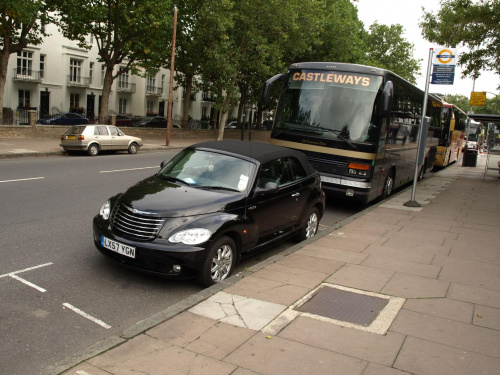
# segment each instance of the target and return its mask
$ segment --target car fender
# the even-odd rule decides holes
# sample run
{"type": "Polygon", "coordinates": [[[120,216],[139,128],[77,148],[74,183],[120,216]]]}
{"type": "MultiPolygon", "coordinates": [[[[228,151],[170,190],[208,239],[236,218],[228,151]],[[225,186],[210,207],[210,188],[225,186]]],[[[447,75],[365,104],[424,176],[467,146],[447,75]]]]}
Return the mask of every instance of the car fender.
{"type": "Polygon", "coordinates": [[[90,141],[87,145],[86,150],[88,150],[88,149],[92,144],[96,144],[99,148],[100,150],[100,145],[98,141],[90,141]]]}

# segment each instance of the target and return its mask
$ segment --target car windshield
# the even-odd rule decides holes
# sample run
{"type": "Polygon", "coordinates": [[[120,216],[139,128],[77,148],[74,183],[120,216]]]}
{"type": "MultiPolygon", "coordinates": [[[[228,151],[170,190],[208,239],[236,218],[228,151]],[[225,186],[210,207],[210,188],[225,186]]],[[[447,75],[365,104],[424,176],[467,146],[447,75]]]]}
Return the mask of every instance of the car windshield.
{"type": "Polygon", "coordinates": [[[276,131],[283,130],[303,134],[317,135],[323,138],[339,139],[356,147],[350,142],[373,143],[378,141],[379,125],[379,117],[377,112],[380,104],[382,77],[367,75],[336,72],[314,71],[306,71],[299,70],[290,72],[288,81],[280,99],[275,126],[276,131]]]}
{"type": "Polygon", "coordinates": [[[217,190],[225,190],[239,192],[246,192],[256,167],[254,163],[232,156],[204,150],[189,149],[184,150],[172,159],[157,175],[160,178],[195,187],[217,190]]]}

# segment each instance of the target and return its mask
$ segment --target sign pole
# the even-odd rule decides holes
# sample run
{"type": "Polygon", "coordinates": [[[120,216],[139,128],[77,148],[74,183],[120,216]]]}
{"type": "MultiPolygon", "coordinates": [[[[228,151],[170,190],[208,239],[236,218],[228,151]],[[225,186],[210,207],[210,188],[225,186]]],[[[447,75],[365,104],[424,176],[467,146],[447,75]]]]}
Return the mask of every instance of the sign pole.
{"type": "Polygon", "coordinates": [[[414,178],[413,182],[411,200],[404,203],[404,206],[411,207],[422,207],[415,199],[416,189],[419,169],[420,165],[419,160],[424,158],[419,157],[423,152],[425,155],[425,146],[422,151],[421,143],[425,142],[425,138],[426,134],[423,134],[425,117],[426,115],[429,89],[429,85],[431,73],[431,69],[434,50],[430,47],[429,52],[428,63],[426,79],[425,90],[424,98],[422,108],[421,121],[418,134],[418,140],[417,155],[415,165],[414,178]]]}

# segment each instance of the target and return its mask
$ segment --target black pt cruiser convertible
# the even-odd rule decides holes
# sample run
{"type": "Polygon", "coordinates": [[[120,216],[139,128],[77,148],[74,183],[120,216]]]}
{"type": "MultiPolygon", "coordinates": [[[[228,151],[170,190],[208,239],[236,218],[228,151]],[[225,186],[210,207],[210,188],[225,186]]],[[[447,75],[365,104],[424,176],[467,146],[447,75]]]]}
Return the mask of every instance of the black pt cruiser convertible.
{"type": "Polygon", "coordinates": [[[235,265],[241,258],[292,236],[302,240],[312,237],[317,231],[320,219],[324,211],[325,199],[318,172],[314,170],[301,152],[265,143],[232,141],[215,141],[196,144],[186,148],[169,161],[164,161],[158,173],[137,183],[124,192],[114,196],[104,203],[93,221],[94,243],[100,252],[123,264],[142,271],[174,278],[196,278],[201,285],[208,286],[223,280],[231,274],[235,265]]]}

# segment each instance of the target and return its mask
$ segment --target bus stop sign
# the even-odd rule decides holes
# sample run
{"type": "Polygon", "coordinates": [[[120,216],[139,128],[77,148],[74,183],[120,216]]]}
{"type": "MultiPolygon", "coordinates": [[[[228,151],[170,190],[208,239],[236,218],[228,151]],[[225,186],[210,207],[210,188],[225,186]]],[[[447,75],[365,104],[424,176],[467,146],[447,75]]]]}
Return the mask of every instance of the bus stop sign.
{"type": "Polygon", "coordinates": [[[454,81],[456,61],[456,54],[454,49],[446,48],[437,48],[436,51],[437,52],[433,63],[433,68],[431,84],[453,85],[454,81]]]}

